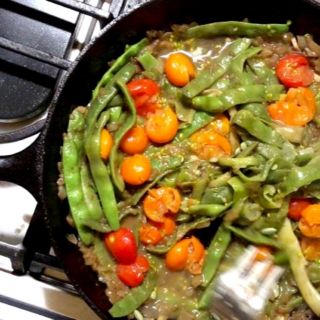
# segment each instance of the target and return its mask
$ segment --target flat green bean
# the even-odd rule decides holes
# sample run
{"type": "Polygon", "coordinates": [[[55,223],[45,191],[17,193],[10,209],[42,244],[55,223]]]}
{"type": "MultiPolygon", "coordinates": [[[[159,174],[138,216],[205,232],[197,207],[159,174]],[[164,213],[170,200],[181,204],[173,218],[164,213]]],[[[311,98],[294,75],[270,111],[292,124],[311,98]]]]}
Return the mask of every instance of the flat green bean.
{"type": "Polygon", "coordinates": [[[99,115],[107,106],[110,101],[115,97],[118,91],[117,87],[115,85],[116,81],[121,81],[125,82],[125,83],[129,81],[136,71],[136,67],[132,64],[128,63],[118,71],[116,75],[111,79],[105,89],[106,93],[100,97],[98,97],[92,101],[89,111],[87,115],[86,123],[86,127],[85,138],[89,135],[93,129],[99,115]]]}
{"type": "Polygon", "coordinates": [[[239,110],[236,114],[232,119],[232,123],[236,124],[247,131],[250,134],[256,138],[266,143],[276,146],[280,148],[282,147],[285,141],[281,134],[265,124],[251,113],[250,111],[246,110],[239,110]]]}
{"type": "Polygon", "coordinates": [[[203,96],[199,96],[192,99],[192,105],[195,109],[215,113],[221,113],[230,108],[237,105],[242,104],[254,102],[269,102],[279,100],[280,95],[283,91],[284,87],[281,85],[272,85],[268,86],[260,85],[250,85],[228,90],[223,93],[218,97],[203,96]]]}
{"type": "Polygon", "coordinates": [[[112,78],[114,73],[118,71],[129,62],[131,58],[137,55],[141,50],[143,48],[149,44],[149,41],[146,37],[139,42],[138,43],[133,45],[120,56],[112,65],[106,73],[105,73],[95,89],[94,88],[92,99],[91,101],[93,101],[98,97],[100,88],[106,86],[108,83],[112,78]]]}
{"type": "Polygon", "coordinates": [[[296,191],[300,188],[308,185],[312,182],[316,180],[320,179],[320,169],[319,171],[320,163],[320,156],[317,156],[306,165],[302,167],[296,167],[292,168],[287,177],[278,187],[279,193],[275,196],[275,200],[280,199],[289,194],[296,191]]]}
{"type": "Polygon", "coordinates": [[[82,223],[82,219],[88,217],[89,213],[86,205],[82,188],[80,172],[79,157],[75,144],[72,139],[72,138],[65,134],[63,141],[62,155],[63,171],[70,210],[81,240],[85,245],[91,244],[94,238],[92,232],[82,223]]]}
{"type": "Polygon", "coordinates": [[[127,119],[125,123],[117,130],[114,136],[114,140],[113,145],[111,149],[109,161],[112,180],[117,189],[121,192],[124,192],[125,184],[120,174],[118,166],[118,149],[122,139],[127,132],[135,125],[136,121],[136,108],[131,96],[124,82],[118,81],[116,83],[124,95],[126,103],[130,111],[131,115],[127,119]]]}
{"type": "Polygon", "coordinates": [[[209,284],[213,278],[218,268],[220,262],[228,247],[231,240],[231,231],[225,228],[223,223],[219,228],[214,237],[210,245],[207,249],[207,253],[204,265],[202,271],[203,281],[201,285],[205,287],[209,284]]]}
{"type": "Polygon", "coordinates": [[[228,224],[227,228],[236,236],[244,240],[254,244],[261,245],[265,245],[270,246],[276,248],[280,248],[280,246],[278,242],[274,239],[263,235],[259,233],[252,230],[247,230],[234,227],[228,224]]]}
{"type": "Polygon", "coordinates": [[[204,70],[197,75],[193,80],[182,89],[182,93],[184,98],[189,99],[193,98],[206,89],[212,86],[214,82],[224,75],[230,66],[234,56],[238,55],[240,53],[248,48],[252,42],[252,40],[247,38],[239,38],[232,43],[229,47],[224,50],[219,58],[218,63],[218,69],[213,72],[206,70],[204,70]]]}
{"type": "Polygon", "coordinates": [[[248,60],[249,65],[258,78],[261,82],[267,85],[272,85],[279,84],[278,78],[277,77],[274,71],[267,67],[264,60],[259,58],[253,58],[248,60]]]}
{"type": "Polygon", "coordinates": [[[188,210],[188,213],[192,215],[199,216],[204,216],[213,218],[216,217],[227,210],[232,204],[233,203],[230,203],[225,205],[213,204],[199,204],[191,206],[188,210]]]}
{"type": "Polygon", "coordinates": [[[189,28],[183,35],[187,38],[210,38],[219,35],[226,35],[230,36],[232,35],[253,37],[262,36],[270,36],[281,35],[289,31],[289,26],[286,24],[260,24],[243,22],[233,21],[228,21],[226,22],[217,22],[198,26],[189,28]]]}
{"type": "Polygon", "coordinates": [[[178,133],[176,136],[175,140],[180,141],[184,140],[191,136],[192,134],[206,125],[212,121],[215,117],[203,111],[197,111],[194,116],[193,119],[192,123],[187,127],[181,130],[180,129],[178,133]]]}
{"type": "Polygon", "coordinates": [[[91,171],[95,185],[96,185],[105,216],[112,230],[117,230],[120,226],[117,206],[117,202],[115,196],[111,180],[110,179],[108,170],[100,156],[100,136],[102,128],[104,127],[109,118],[110,111],[106,111],[101,114],[96,127],[93,131],[89,136],[86,145],[86,151],[89,161],[91,171]]]}
{"type": "Polygon", "coordinates": [[[246,110],[250,111],[253,115],[266,122],[269,123],[271,122],[271,119],[268,113],[266,108],[263,104],[259,103],[252,103],[244,105],[241,109],[244,110],[246,110]]]}

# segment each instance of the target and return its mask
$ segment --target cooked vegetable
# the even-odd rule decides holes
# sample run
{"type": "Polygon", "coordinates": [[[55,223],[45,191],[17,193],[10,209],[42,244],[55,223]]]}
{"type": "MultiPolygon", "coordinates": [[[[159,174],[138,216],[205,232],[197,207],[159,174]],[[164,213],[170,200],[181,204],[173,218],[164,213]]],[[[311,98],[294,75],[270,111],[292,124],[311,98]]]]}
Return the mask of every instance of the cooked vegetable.
{"type": "Polygon", "coordinates": [[[254,37],[263,35],[267,35],[272,36],[282,34],[288,31],[289,27],[285,24],[255,24],[243,22],[233,21],[228,22],[217,22],[200,26],[193,27],[187,30],[185,34],[186,37],[191,38],[196,37],[200,38],[204,38],[211,37],[219,35],[233,35],[254,37]]]}
{"type": "Polygon", "coordinates": [[[281,121],[285,124],[293,126],[302,126],[306,124],[312,120],[314,116],[316,109],[315,99],[313,93],[307,88],[300,87],[296,89],[292,88],[288,91],[285,100],[274,103],[269,106],[268,111],[272,119],[281,121]]]}
{"type": "Polygon", "coordinates": [[[289,218],[294,220],[299,221],[300,220],[302,211],[310,205],[310,203],[308,199],[300,198],[292,198],[290,201],[288,215],[289,218]]]}
{"type": "Polygon", "coordinates": [[[306,302],[316,315],[320,317],[320,295],[312,285],[308,277],[305,266],[306,266],[306,262],[302,252],[298,241],[295,236],[291,226],[290,222],[287,218],[285,222],[279,233],[279,241],[288,254],[290,265],[292,271],[296,282],[302,295],[306,302]]]}
{"type": "Polygon", "coordinates": [[[106,235],[105,240],[106,247],[107,247],[115,258],[120,264],[129,265],[135,262],[137,258],[137,246],[135,241],[134,236],[132,231],[123,227],[118,230],[110,233],[106,235]]]}
{"type": "Polygon", "coordinates": [[[173,26],[173,32],[149,31],[147,39],[131,47],[115,61],[98,85],[88,107],[78,107],[72,112],[62,151],[62,164],[58,181],[59,195],[63,195],[65,186],[71,213],[66,220],[77,229],[80,240],[71,242],[78,243],[86,264],[91,265],[107,288],[105,292],[113,305],[109,312],[111,316],[144,319],[173,319],[212,320],[209,307],[218,277],[235,263],[248,244],[258,247],[257,261],[279,264],[284,271],[262,315],[266,320],[319,317],[320,223],[320,133],[319,124],[320,88],[317,70],[319,47],[309,35],[299,36],[297,41],[288,30],[288,25],[250,23],[229,21],[200,26],[173,26]]]}
{"type": "Polygon", "coordinates": [[[151,174],[151,165],[149,159],[144,156],[140,154],[135,154],[134,156],[127,158],[122,162],[120,170],[123,178],[125,182],[131,185],[140,185],[147,181],[149,178],[151,174]]]}
{"type": "Polygon", "coordinates": [[[167,59],[165,65],[165,72],[168,79],[174,86],[182,87],[189,83],[190,79],[194,78],[195,74],[195,69],[191,59],[183,53],[171,53],[167,59]]]}
{"type": "Polygon", "coordinates": [[[153,142],[162,144],[171,141],[175,136],[178,130],[178,120],[176,115],[171,108],[164,108],[166,109],[157,110],[154,114],[150,116],[146,122],[146,133],[149,139],[153,142]]]}
{"type": "Polygon", "coordinates": [[[163,188],[153,189],[149,190],[148,195],[144,200],[143,205],[143,209],[146,216],[151,220],[155,222],[164,222],[164,215],[168,213],[177,213],[180,207],[181,199],[179,192],[176,189],[168,187],[161,187],[163,188]]]}
{"type": "Polygon", "coordinates": [[[132,155],[137,153],[141,153],[145,151],[146,150],[148,146],[148,142],[149,142],[144,128],[138,125],[128,131],[125,135],[121,141],[120,147],[122,151],[132,155]]]}
{"type": "Polygon", "coordinates": [[[276,67],[276,71],[277,75],[282,83],[288,87],[294,88],[301,87],[305,87],[309,86],[312,82],[314,77],[314,73],[311,69],[308,61],[306,57],[300,54],[290,54],[282,58],[278,63],[276,67]]]}
{"type": "Polygon", "coordinates": [[[117,275],[120,280],[125,284],[130,287],[135,287],[141,284],[145,278],[144,274],[149,270],[149,263],[147,259],[142,255],[138,255],[134,263],[127,265],[129,264],[118,264],[117,267],[117,275]]]}
{"type": "Polygon", "coordinates": [[[100,143],[100,153],[101,157],[103,160],[107,160],[109,156],[113,142],[112,136],[110,134],[107,129],[103,129],[101,130],[100,143]]]}

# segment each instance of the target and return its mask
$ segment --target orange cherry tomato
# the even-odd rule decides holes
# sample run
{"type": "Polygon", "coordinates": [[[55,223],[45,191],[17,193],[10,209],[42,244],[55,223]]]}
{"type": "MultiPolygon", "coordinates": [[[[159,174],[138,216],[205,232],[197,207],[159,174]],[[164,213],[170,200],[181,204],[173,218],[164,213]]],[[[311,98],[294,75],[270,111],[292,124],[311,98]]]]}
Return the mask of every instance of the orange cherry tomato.
{"type": "Polygon", "coordinates": [[[166,235],[170,235],[173,234],[176,228],[176,224],[174,219],[173,216],[169,215],[170,216],[165,216],[164,219],[163,226],[161,227],[166,235]]]}
{"type": "Polygon", "coordinates": [[[300,220],[302,211],[306,208],[311,204],[308,199],[300,198],[292,198],[290,201],[288,215],[288,217],[296,221],[298,221],[300,220]]]}
{"type": "Polygon", "coordinates": [[[162,144],[171,141],[175,136],[178,130],[178,119],[176,115],[170,107],[164,109],[160,109],[150,116],[146,122],[146,132],[149,139],[154,142],[162,144]]]}
{"type": "Polygon", "coordinates": [[[120,145],[121,150],[126,153],[131,154],[141,153],[145,151],[148,145],[148,138],[146,134],[145,129],[139,125],[137,125],[127,132],[125,136],[123,138],[120,145]]]}
{"type": "Polygon", "coordinates": [[[135,262],[132,264],[128,265],[124,265],[120,264],[117,266],[117,270],[116,270],[118,278],[125,284],[130,287],[135,287],[141,284],[143,281],[145,277],[145,273],[149,270],[149,263],[146,257],[142,255],[138,255],[135,262]]]}
{"type": "Polygon", "coordinates": [[[312,120],[314,116],[316,108],[315,98],[312,92],[307,88],[300,87],[296,89],[292,88],[288,91],[285,101],[279,101],[268,106],[268,111],[273,120],[278,120],[288,125],[295,126],[302,126],[306,124],[312,120]]]}
{"type": "Polygon", "coordinates": [[[314,73],[311,69],[308,61],[306,57],[300,54],[289,54],[282,58],[278,63],[276,67],[276,73],[281,82],[286,86],[295,88],[300,87],[305,87],[309,86],[312,82],[314,78],[314,73]]]}
{"type": "Polygon", "coordinates": [[[174,271],[179,271],[183,269],[187,269],[190,273],[195,274],[200,274],[201,272],[204,261],[205,250],[202,244],[196,237],[193,236],[189,239],[184,239],[178,242],[168,253],[166,257],[166,265],[169,270],[174,271]]]}
{"type": "Polygon", "coordinates": [[[153,113],[159,108],[154,102],[154,97],[160,93],[160,89],[159,85],[155,82],[149,79],[139,79],[131,81],[127,85],[127,87],[130,92],[133,99],[134,100],[138,115],[145,116],[150,112],[153,113]]]}
{"type": "Polygon", "coordinates": [[[190,138],[192,142],[194,142],[191,146],[191,150],[197,154],[201,159],[208,160],[212,158],[227,156],[231,155],[231,144],[227,138],[217,133],[210,131],[206,130],[202,131],[200,130],[192,135],[190,138]]]}
{"type": "Polygon", "coordinates": [[[320,259],[320,240],[318,239],[314,239],[306,237],[303,237],[301,241],[301,247],[305,257],[308,261],[315,261],[320,259]]]}
{"type": "Polygon", "coordinates": [[[100,155],[103,160],[107,160],[109,156],[113,143],[113,139],[107,129],[103,128],[101,131],[100,138],[100,155]]]}
{"type": "Polygon", "coordinates": [[[320,238],[320,224],[311,224],[309,223],[302,217],[299,222],[299,228],[303,235],[310,238],[320,238]]]}
{"type": "Polygon", "coordinates": [[[155,222],[160,222],[162,223],[166,221],[164,215],[168,213],[177,213],[180,207],[181,202],[181,198],[180,193],[176,189],[168,187],[161,187],[163,188],[152,189],[148,191],[148,195],[145,198],[143,204],[143,209],[146,216],[151,220],[155,222]]]}
{"type": "Polygon", "coordinates": [[[182,87],[188,84],[190,80],[195,77],[195,69],[192,60],[186,55],[182,53],[171,53],[167,59],[165,65],[165,72],[168,79],[174,86],[182,87]]]}
{"type": "Polygon", "coordinates": [[[262,246],[257,246],[258,252],[258,253],[255,259],[257,261],[264,261],[268,259],[271,255],[271,248],[268,246],[264,246],[260,245],[262,246]]]}
{"type": "Polygon", "coordinates": [[[189,246],[189,253],[187,261],[186,268],[191,274],[201,274],[202,269],[204,262],[205,250],[203,245],[202,244],[196,237],[192,236],[191,238],[191,242],[189,246]]]}
{"type": "Polygon", "coordinates": [[[164,238],[164,234],[160,229],[155,226],[149,224],[145,224],[141,226],[140,231],[140,238],[141,242],[147,245],[154,245],[159,243],[164,238]]]}
{"type": "Polygon", "coordinates": [[[166,258],[166,265],[169,270],[174,271],[178,271],[184,269],[185,266],[187,262],[188,256],[189,251],[190,239],[183,239],[175,244],[173,248],[167,253],[166,258]]]}
{"type": "Polygon", "coordinates": [[[149,159],[143,155],[139,154],[135,154],[134,156],[127,158],[122,162],[120,170],[122,176],[125,182],[131,185],[139,185],[145,182],[150,178],[152,169],[151,166],[149,159]]]}
{"type": "Polygon", "coordinates": [[[222,114],[218,116],[211,122],[205,127],[205,129],[214,131],[215,132],[223,136],[226,136],[230,131],[230,122],[228,118],[223,114],[222,114]]]}
{"type": "Polygon", "coordinates": [[[301,216],[305,219],[307,223],[312,224],[320,224],[320,204],[312,204],[308,206],[301,212],[301,216]]]}

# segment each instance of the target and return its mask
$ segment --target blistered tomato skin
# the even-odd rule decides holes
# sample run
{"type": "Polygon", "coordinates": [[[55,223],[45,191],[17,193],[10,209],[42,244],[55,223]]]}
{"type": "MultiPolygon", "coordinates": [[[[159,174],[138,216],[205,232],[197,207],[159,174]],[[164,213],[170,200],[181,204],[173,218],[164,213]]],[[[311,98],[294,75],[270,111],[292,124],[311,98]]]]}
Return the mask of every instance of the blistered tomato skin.
{"type": "Polygon", "coordinates": [[[276,73],[281,82],[286,86],[290,88],[305,87],[309,86],[312,82],[314,78],[314,73],[311,69],[308,61],[306,57],[300,54],[289,54],[282,58],[278,63],[276,67],[276,73]]]}
{"type": "Polygon", "coordinates": [[[105,244],[116,260],[121,264],[128,265],[134,263],[137,258],[137,247],[134,236],[132,231],[123,227],[118,230],[110,233],[106,235],[105,240],[105,244]]]}
{"type": "Polygon", "coordinates": [[[146,257],[142,255],[138,255],[136,260],[133,264],[127,265],[123,265],[119,264],[116,271],[117,273],[118,278],[126,285],[130,287],[135,287],[141,284],[145,278],[145,274],[149,269],[149,263],[146,257]]]}

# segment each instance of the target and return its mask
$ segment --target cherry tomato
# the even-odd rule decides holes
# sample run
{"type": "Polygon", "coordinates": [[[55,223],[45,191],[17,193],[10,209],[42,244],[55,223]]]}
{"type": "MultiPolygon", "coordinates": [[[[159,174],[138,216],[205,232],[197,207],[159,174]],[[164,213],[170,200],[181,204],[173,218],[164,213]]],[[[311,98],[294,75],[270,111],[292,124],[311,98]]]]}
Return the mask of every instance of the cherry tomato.
{"type": "Polygon", "coordinates": [[[148,145],[148,138],[147,136],[144,128],[138,125],[137,125],[127,132],[125,136],[123,138],[120,145],[121,150],[126,153],[131,154],[141,153],[145,151],[148,145]]]}
{"type": "Polygon", "coordinates": [[[268,246],[264,246],[260,245],[262,246],[257,246],[258,252],[258,253],[255,259],[257,261],[264,261],[271,257],[271,248],[268,246]]]}
{"type": "Polygon", "coordinates": [[[309,86],[312,82],[314,78],[314,73],[311,69],[308,61],[304,55],[298,54],[289,54],[282,58],[278,63],[276,67],[276,73],[281,82],[286,86],[294,88],[301,87],[305,87],[309,86]]]}
{"type": "Polygon", "coordinates": [[[292,219],[297,221],[300,220],[302,211],[306,208],[311,204],[308,199],[300,198],[292,198],[290,201],[288,215],[288,217],[292,219]]]}
{"type": "Polygon", "coordinates": [[[310,238],[320,238],[320,224],[312,224],[308,223],[303,217],[299,220],[299,228],[302,234],[310,238]]]}
{"type": "Polygon", "coordinates": [[[142,184],[147,181],[150,177],[152,168],[150,162],[148,158],[140,154],[135,154],[134,156],[127,158],[122,162],[120,170],[123,178],[125,182],[131,185],[138,185],[142,184]]]}
{"type": "Polygon", "coordinates": [[[120,280],[125,284],[130,287],[135,287],[141,284],[143,281],[145,277],[145,271],[146,273],[149,269],[149,263],[147,259],[147,258],[142,255],[138,255],[136,260],[133,264],[127,265],[119,264],[117,267],[117,275],[120,280]]]}
{"type": "Polygon", "coordinates": [[[154,113],[156,109],[158,109],[157,105],[153,102],[149,100],[160,93],[160,88],[157,83],[149,79],[138,79],[134,80],[127,84],[127,87],[130,92],[133,99],[135,103],[137,109],[137,113],[142,116],[146,116],[150,112],[154,113]]]}
{"type": "Polygon", "coordinates": [[[100,137],[100,155],[102,159],[107,160],[109,156],[113,143],[113,139],[108,130],[104,128],[105,129],[102,129],[100,137]]]}
{"type": "Polygon", "coordinates": [[[315,261],[320,259],[320,240],[318,239],[314,239],[306,237],[303,237],[301,241],[301,247],[305,257],[308,261],[315,261]]]}
{"type": "Polygon", "coordinates": [[[227,138],[219,134],[209,130],[200,130],[192,135],[190,138],[192,142],[194,142],[191,146],[191,150],[197,154],[199,158],[206,160],[210,160],[211,158],[215,158],[219,157],[228,156],[231,154],[231,144],[227,138]]]}
{"type": "Polygon", "coordinates": [[[193,236],[189,239],[184,239],[178,242],[168,253],[166,257],[166,265],[169,270],[174,271],[179,271],[183,269],[187,270],[192,274],[200,274],[203,266],[204,260],[205,250],[202,244],[196,237],[193,236]]]}
{"type": "Polygon", "coordinates": [[[118,262],[122,264],[128,265],[134,263],[137,258],[137,247],[134,236],[132,231],[123,227],[118,230],[110,233],[105,236],[105,245],[110,251],[118,262]]]}
{"type": "Polygon", "coordinates": [[[162,223],[166,221],[164,215],[168,213],[175,213],[179,210],[181,202],[181,197],[179,191],[173,188],[167,187],[161,187],[163,188],[152,189],[148,191],[148,195],[145,198],[143,204],[143,209],[146,216],[151,220],[155,222],[160,222],[162,223]]]}
{"type": "Polygon", "coordinates": [[[195,77],[195,69],[192,60],[186,55],[182,53],[171,53],[167,59],[165,65],[165,72],[169,81],[174,85],[180,87],[187,85],[191,79],[195,77]]]}
{"type": "Polygon", "coordinates": [[[315,98],[312,92],[307,88],[300,87],[296,89],[290,88],[288,92],[284,101],[279,101],[273,104],[268,107],[268,111],[273,120],[278,120],[288,125],[295,126],[302,126],[306,124],[312,120],[315,114],[316,106],[315,98]]]}
{"type": "Polygon", "coordinates": [[[223,114],[222,114],[218,116],[205,127],[205,129],[214,131],[215,132],[223,136],[226,136],[230,131],[230,122],[228,118],[223,114]]]}
{"type": "Polygon", "coordinates": [[[173,109],[169,108],[161,109],[157,110],[154,114],[149,117],[146,123],[146,132],[149,139],[154,142],[162,144],[171,141],[175,136],[178,130],[178,119],[176,115],[172,110],[173,109]]]}
{"type": "Polygon", "coordinates": [[[169,270],[174,271],[178,271],[183,270],[187,262],[189,249],[190,241],[190,239],[183,239],[175,244],[173,248],[167,253],[166,258],[166,265],[169,270]]]}
{"type": "Polygon", "coordinates": [[[159,243],[164,238],[164,234],[160,229],[155,226],[148,224],[144,224],[140,229],[140,238],[141,242],[147,245],[154,245],[159,243]]]}
{"type": "Polygon", "coordinates": [[[176,224],[174,219],[172,215],[169,215],[164,217],[164,221],[161,227],[161,228],[167,236],[173,234],[176,228],[176,224]]]}
{"type": "Polygon", "coordinates": [[[311,224],[315,224],[320,225],[320,204],[312,204],[308,206],[301,212],[301,216],[305,219],[307,223],[311,224]]]}

